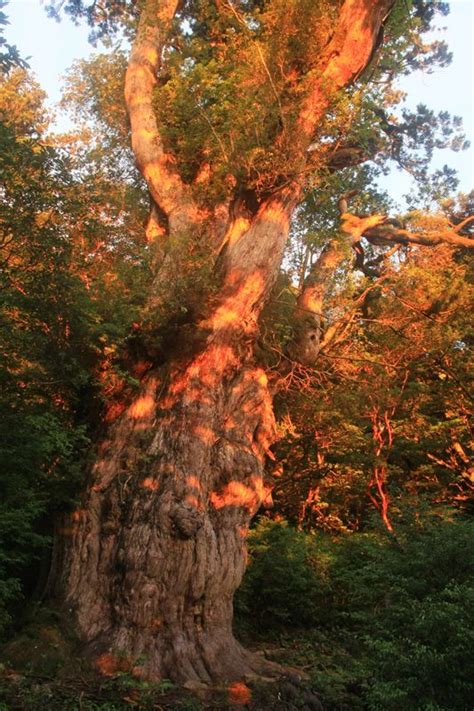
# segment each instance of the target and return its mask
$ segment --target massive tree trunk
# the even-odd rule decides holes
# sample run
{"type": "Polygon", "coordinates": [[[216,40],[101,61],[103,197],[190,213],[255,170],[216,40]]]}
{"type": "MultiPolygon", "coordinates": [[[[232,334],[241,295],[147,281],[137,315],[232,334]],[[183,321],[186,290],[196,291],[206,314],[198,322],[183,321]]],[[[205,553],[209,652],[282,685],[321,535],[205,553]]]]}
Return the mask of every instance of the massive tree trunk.
{"type": "MultiPolygon", "coordinates": [[[[252,353],[258,317],[277,275],[289,229],[291,215],[302,191],[302,178],[296,178],[250,204],[239,194],[211,210],[197,203],[191,186],[181,180],[172,157],[166,154],[153,111],[152,96],[167,31],[178,5],[177,0],[146,0],[127,74],[126,89],[135,155],[154,202],[148,232],[156,247],[156,275],[146,310],[149,322],[165,303],[177,266],[170,245],[176,236],[198,241],[214,256],[219,289],[212,289],[194,325],[177,336],[178,347],[170,348],[168,362],[149,361],[139,389],[109,426],[106,439],[101,443],[84,500],[65,532],[67,541],[61,593],[78,626],[78,631],[95,655],[124,655],[140,667],[141,676],[155,680],[166,677],[181,682],[242,678],[262,665],[236,642],[232,634],[232,598],[245,570],[245,539],[250,520],[272,489],[264,467],[275,437],[271,396],[264,371],[255,364],[252,353]]],[[[338,22],[309,81],[298,120],[293,156],[297,174],[303,176],[308,144],[337,93],[356,78],[369,60],[382,22],[394,1],[346,0],[341,6],[338,22]]]]}
{"type": "Polygon", "coordinates": [[[272,405],[265,373],[252,362],[251,349],[258,314],[276,273],[287,234],[291,204],[280,198],[263,205],[250,228],[229,253],[229,269],[218,304],[200,327],[204,339],[194,356],[177,359],[165,369],[151,368],[143,378],[139,392],[111,425],[108,438],[102,444],[86,500],[72,518],[70,562],[66,584],[68,602],[74,609],[83,639],[93,642],[95,654],[124,652],[133,660],[142,659],[143,674],[154,679],[166,677],[180,681],[240,678],[256,667],[256,662],[232,637],[232,598],[245,570],[245,535],[251,518],[270,491],[264,467],[268,448],[275,438],[272,405]]]}

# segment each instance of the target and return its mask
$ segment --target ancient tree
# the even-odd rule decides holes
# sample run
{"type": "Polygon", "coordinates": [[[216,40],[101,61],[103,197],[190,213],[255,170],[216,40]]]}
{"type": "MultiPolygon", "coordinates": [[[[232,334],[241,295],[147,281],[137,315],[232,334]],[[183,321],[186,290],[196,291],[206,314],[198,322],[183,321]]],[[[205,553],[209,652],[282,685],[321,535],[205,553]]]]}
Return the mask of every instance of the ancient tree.
{"type": "MultiPolygon", "coordinates": [[[[134,339],[129,368],[140,386],[109,406],[106,433],[99,445],[83,502],[63,531],[66,542],[59,589],[93,655],[123,654],[139,666],[141,675],[153,680],[167,677],[182,683],[241,678],[260,669],[262,663],[244,650],[232,635],[232,598],[245,570],[245,541],[250,519],[271,495],[272,480],[266,469],[276,431],[266,373],[256,362],[252,351],[259,331],[258,318],[277,276],[293,213],[314,170],[350,164],[355,154],[334,137],[334,115],[344,124],[345,98],[375,60],[395,0],[348,0],[286,3],[276,2],[180,2],[176,0],[143,0],[124,83],[135,160],[150,192],[151,208],[147,229],[154,272],[141,327],[134,339]]],[[[339,257],[326,251],[320,275],[311,279],[298,308],[317,314],[324,289],[324,274],[339,257]]],[[[380,217],[365,227],[365,234],[388,243],[408,237],[380,217]]],[[[295,337],[291,355],[310,363],[308,340],[319,342],[318,324],[295,337]]],[[[344,210],[346,231],[357,242],[355,221],[344,210]]],[[[122,5],[110,2],[111,18],[122,5]]]]}

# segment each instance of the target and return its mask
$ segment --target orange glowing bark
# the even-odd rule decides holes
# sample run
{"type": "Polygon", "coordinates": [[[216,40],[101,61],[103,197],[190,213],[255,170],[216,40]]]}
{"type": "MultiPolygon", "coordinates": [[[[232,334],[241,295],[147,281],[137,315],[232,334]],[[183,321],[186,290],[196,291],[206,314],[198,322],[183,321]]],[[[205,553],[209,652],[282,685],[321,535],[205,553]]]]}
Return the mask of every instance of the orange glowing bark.
{"type": "MultiPolygon", "coordinates": [[[[138,165],[146,181],[152,197],[156,204],[168,216],[179,222],[181,228],[185,228],[194,222],[196,207],[190,191],[184,184],[174,166],[173,157],[165,152],[152,104],[153,90],[156,84],[156,74],[161,63],[161,52],[171,23],[177,10],[178,0],[148,0],[144,5],[130,58],[125,81],[125,96],[129,114],[132,133],[132,145],[138,165]]],[[[149,225],[150,239],[162,232],[157,226],[157,220],[153,219],[149,225]]]]}
{"type": "Polygon", "coordinates": [[[346,0],[342,6],[336,28],[331,40],[323,53],[308,82],[308,91],[299,115],[299,137],[304,149],[312,139],[319,122],[324,115],[334,96],[343,88],[349,85],[362,73],[371,57],[376,41],[384,20],[394,5],[394,0],[346,0]]]}
{"type": "MultiPolygon", "coordinates": [[[[153,109],[153,92],[169,29],[179,5],[178,0],[144,0],[126,79],[125,90],[137,163],[149,188],[154,205],[147,235],[160,246],[146,314],[151,321],[176,278],[177,267],[167,245],[187,237],[190,244],[205,248],[214,262],[215,283],[191,319],[164,344],[147,344],[146,366],[132,372],[141,379],[138,393],[123,396],[124,408],[109,414],[107,434],[100,445],[80,514],[67,537],[64,572],[58,588],[89,651],[107,673],[117,652],[125,653],[132,666],[141,658],[140,675],[149,679],[171,678],[179,682],[242,681],[248,673],[269,672],[268,663],[246,652],[232,636],[232,599],[246,566],[245,536],[252,516],[264,501],[270,504],[272,483],[265,469],[276,434],[271,395],[266,376],[252,358],[259,316],[277,276],[287,238],[291,216],[304,187],[306,147],[339,90],[354,80],[369,60],[381,23],[394,0],[345,0],[333,32],[318,64],[307,78],[307,89],[293,143],[294,179],[277,182],[274,190],[262,196],[233,182],[235,193],[216,206],[196,199],[212,171],[200,169],[197,180],[199,189],[181,179],[174,156],[167,154],[153,109]]],[[[233,687],[233,701],[249,700],[244,684],[233,687]]]]}
{"type": "Polygon", "coordinates": [[[336,269],[346,256],[346,252],[342,240],[333,239],[324,248],[305,281],[298,297],[294,317],[294,335],[289,348],[290,355],[296,360],[305,365],[311,366],[315,364],[320,350],[322,329],[322,317],[326,294],[336,269]]]}
{"type": "Polygon", "coordinates": [[[447,223],[445,228],[421,232],[411,231],[393,226],[385,215],[372,215],[361,217],[346,212],[342,217],[343,221],[342,230],[351,236],[355,244],[363,237],[369,242],[376,245],[417,245],[429,247],[433,247],[444,244],[450,245],[451,247],[471,250],[474,249],[474,239],[458,234],[464,223],[456,226],[447,223]]]}

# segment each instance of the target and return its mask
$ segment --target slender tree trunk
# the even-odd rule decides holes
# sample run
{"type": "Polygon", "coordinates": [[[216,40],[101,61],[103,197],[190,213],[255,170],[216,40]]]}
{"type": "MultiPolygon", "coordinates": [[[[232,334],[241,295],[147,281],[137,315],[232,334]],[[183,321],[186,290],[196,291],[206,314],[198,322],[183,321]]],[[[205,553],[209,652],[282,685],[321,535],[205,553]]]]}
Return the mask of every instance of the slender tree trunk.
{"type": "Polygon", "coordinates": [[[312,366],[316,363],[320,350],[322,337],[322,317],[327,294],[337,268],[347,255],[347,251],[342,240],[332,239],[323,249],[315,264],[311,267],[310,272],[303,284],[298,297],[293,317],[293,338],[288,350],[291,357],[306,366],[312,366]]]}

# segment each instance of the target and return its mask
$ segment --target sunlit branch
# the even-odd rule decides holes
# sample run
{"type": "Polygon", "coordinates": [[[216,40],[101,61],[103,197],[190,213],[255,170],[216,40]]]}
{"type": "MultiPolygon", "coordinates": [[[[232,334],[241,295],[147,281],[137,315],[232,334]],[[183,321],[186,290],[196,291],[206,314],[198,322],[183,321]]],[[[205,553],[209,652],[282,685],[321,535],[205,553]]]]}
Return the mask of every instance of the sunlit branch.
{"type": "Polygon", "coordinates": [[[135,41],[133,45],[125,81],[125,96],[130,120],[132,137],[132,146],[138,166],[148,185],[152,198],[169,219],[171,225],[184,230],[195,218],[196,210],[189,187],[184,184],[175,167],[173,157],[165,151],[153,105],[153,92],[161,64],[163,48],[172,22],[179,4],[178,0],[146,0],[141,15],[135,41]]]}
{"type": "Polygon", "coordinates": [[[309,77],[307,94],[300,111],[298,122],[298,128],[303,141],[302,149],[306,149],[312,138],[323,115],[333,99],[341,89],[350,84],[361,74],[371,59],[383,23],[394,4],[394,0],[385,0],[376,3],[371,0],[346,0],[340,12],[337,25],[331,40],[318,61],[318,65],[314,67],[309,77]]]}
{"type": "Polygon", "coordinates": [[[474,249],[474,239],[459,235],[457,228],[448,227],[431,231],[413,232],[403,228],[383,215],[373,215],[362,217],[347,212],[342,215],[342,230],[353,237],[354,243],[359,242],[362,236],[370,243],[377,246],[394,245],[416,245],[432,247],[445,244],[460,248],[474,249]]]}

